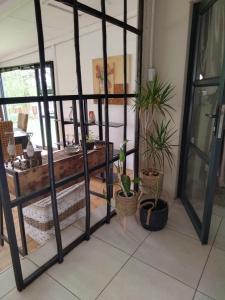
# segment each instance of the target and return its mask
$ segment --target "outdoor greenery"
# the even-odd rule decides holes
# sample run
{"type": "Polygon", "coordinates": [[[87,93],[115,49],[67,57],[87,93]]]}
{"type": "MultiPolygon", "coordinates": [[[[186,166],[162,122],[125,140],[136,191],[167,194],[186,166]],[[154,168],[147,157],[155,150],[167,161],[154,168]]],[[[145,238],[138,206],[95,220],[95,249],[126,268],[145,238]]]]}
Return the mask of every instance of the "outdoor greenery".
{"type": "MultiPolygon", "coordinates": [[[[4,72],[1,74],[2,78],[3,88],[5,97],[24,97],[37,96],[37,91],[36,84],[35,73],[34,69],[18,69],[10,71],[4,72]]],[[[6,106],[8,117],[8,119],[13,122],[15,127],[17,126],[18,112],[26,113],[29,115],[28,124],[28,131],[35,133],[32,137],[32,142],[36,145],[42,145],[41,132],[39,118],[38,107],[38,103],[22,103],[18,104],[10,104],[6,106]]],[[[50,72],[50,68],[48,66],[46,69],[46,76],[48,91],[52,90],[52,85],[50,72]]],[[[54,145],[56,142],[56,133],[55,124],[54,120],[51,120],[53,143],[54,145]]],[[[53,112],[53,105],[50,101],[50,112],[53,112]]]]}

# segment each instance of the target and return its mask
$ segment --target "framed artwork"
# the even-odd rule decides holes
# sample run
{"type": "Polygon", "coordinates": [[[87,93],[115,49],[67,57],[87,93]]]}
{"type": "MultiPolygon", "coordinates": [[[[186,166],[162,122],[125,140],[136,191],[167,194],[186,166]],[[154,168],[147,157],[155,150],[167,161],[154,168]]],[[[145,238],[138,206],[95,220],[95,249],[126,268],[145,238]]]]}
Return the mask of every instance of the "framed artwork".
{"type": "MultiPolygon", "coordinates": [[[[118,56],[112,56],[108,57],[108,79],[107,77],[108,85],[108,90],[109,94],[119,94],[124,93],[124,59],[122,54],[118,56]]],[[[101,58],[97,58],[92,60],[93,82],[93,88],[94,94],[104,94],[104,80],[103,59],[101,58]]],[[[131,55],[127,55],[127,93],[129,93],[131,77],[131,55]]],[[[117,99],[109,99],[109,104],[120,105],[124,103],[124,98],[119,98],[117,99]]],[[[94,100],[94,103],[97,103],[98,100],[94,100]]]]}

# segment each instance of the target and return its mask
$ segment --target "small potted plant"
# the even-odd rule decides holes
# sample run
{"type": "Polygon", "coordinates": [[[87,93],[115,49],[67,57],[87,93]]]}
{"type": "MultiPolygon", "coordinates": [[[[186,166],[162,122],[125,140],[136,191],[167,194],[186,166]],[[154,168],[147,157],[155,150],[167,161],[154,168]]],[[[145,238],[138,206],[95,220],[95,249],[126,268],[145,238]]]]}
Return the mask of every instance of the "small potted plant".
{"type": "MultiPolygon", "coordinates": [[[[147,148],[145,154],[149,159],[152,163],[151,170],[151,176],[155,178],[154,184],[151,185],[150,198],[140,201],[140,219],[141,223],[144,228],[149,230],[154,231],[160,230],[165,227],[168,219],[168,203],[164,200],[160,198],[160,196],[162,189],[162,181],[164,169],[165,160],[167,160],[170,167],[172,168],[174,161],[172,149],[175,145],[173,145],[172,141],[175,131],[170,130],[170,119],[168,122],[154,123],[154,131],[146,136],[147,148]],[[154,195],[152,198],[152,194],[154,195]]],[[[144,182],[142,178],[142,183],[144,186],[145,180],[144,182]]],[[[147,177],[150,175],[144,175],[147,177]]]]}
{"type": "MultiPolygon", "coordinates": [[[[118,184],[120,188],[115,194],[115,199],[117,212],[120,217],[125,217],[133,215],[136,213],[137,209],[138,193],[135,191],[131,189],[131,185],[132,181],[130,177],[130,176],[124,174],[123,165],[124,160],[125,162],[125,154],[124,147],[126,143],[125,141],[121,146],[120,149],[118,164],[115,164],[117,175],[117,184],[118,184]]],[[[133,182],[139,181],[138,180],[138,179],[134,179],[133,182]]]]}
{"type": "Polygon", "coordinates": [[[89,133],[86,137],[86,144],[87,150],[93,150],[95,145],[95,137],[94,135],[90,130],[89,133]]]}

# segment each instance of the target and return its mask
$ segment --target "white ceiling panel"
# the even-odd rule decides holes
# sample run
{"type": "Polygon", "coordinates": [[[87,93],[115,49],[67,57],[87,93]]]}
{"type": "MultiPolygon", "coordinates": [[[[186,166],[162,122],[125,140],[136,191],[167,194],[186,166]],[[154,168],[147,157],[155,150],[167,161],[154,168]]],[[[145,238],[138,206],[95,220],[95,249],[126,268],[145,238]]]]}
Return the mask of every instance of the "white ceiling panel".
{"type": "MultiPolygon", "coordinates": [[[[4,57],[8,57],[20,52],[37,46],[37,39],[35,15],[33,0],[0,0],[0,35],[1,39],[0,48],[0,61],[4,61],[4,57]]],[[[53,0],[41,0],[42,13],[45,42],[64,37],[73,31],[73,18],[72,9],[53,0]]],[[[121,15],[123,7],[123,0],[106,0],[106,5],[107,13],[113,16],[121,15]]],[[[94,24],[101,24],[100,20],[84,13],[80,12],[80,18],[79,19],[81,30],[86,28],[94,24]]],[[[83,3],[99,10],[100,8],[100,0],[79,0],[83,3]]],[[[133,10],[138,0],[129,0],[129,10],[133,10]]]]}

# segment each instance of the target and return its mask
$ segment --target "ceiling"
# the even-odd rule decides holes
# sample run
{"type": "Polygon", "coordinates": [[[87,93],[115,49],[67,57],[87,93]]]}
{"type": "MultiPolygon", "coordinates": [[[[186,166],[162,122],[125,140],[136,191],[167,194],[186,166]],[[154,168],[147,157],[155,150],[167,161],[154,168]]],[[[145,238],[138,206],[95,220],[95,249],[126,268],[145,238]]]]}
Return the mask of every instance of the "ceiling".
{"type": "MultiPolygon", "coordinates": [[[[22,51],[36,47],[37,47],[37,39],[35,15],[33,0],[0,0],[0,35],[1,39],[0,56],[0,62],[11,56],[16,56],[16,54],[22,51]]],[[[45,43],[61,38],[73,32],[73,19],[72,8],[70,8],[53,0],[41,0],[42,16],[45,43]]],[[[123,14],[123,1],[119,0],[106,0],[106,10],[107,14],[118,17],[123,14]]],[[[81,29],[97,23],[101,24],[99,20],[86,14],[81,12],[79,20],[81,29]]],[[[81,0],[79,1],[96,9],[100,10],[100,0],[81,0]]],[[[136,12],[137,0],[129,0],[128,12],[136,12]]]]}

